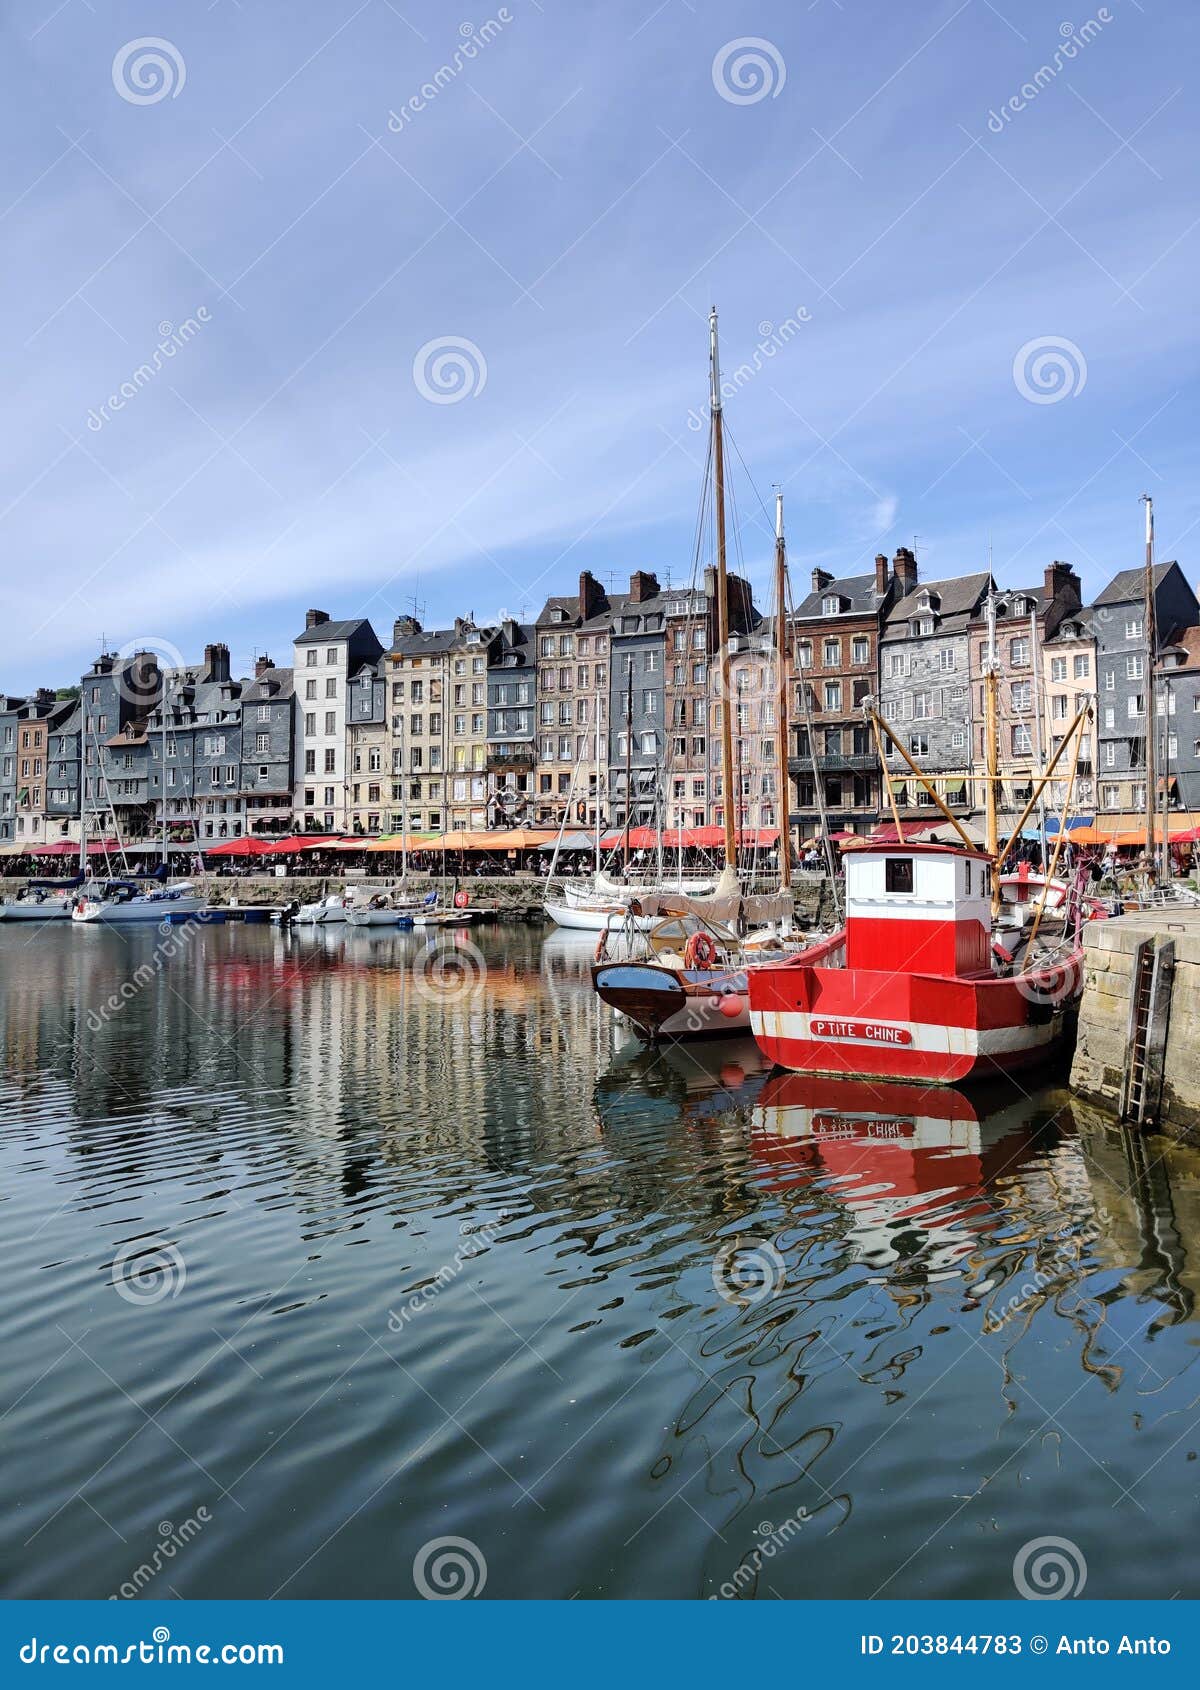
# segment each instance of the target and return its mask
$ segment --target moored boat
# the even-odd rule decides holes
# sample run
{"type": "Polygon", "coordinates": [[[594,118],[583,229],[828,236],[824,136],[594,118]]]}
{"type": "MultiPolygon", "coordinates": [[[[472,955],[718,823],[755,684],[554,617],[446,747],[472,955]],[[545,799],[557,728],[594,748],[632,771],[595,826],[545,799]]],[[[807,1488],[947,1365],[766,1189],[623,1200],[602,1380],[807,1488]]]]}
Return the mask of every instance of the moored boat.
{"type": "Polygon", "coordinates": [[[135,880],[115,880],[101,883],[93,893],[77,896],[70,917],[75,923],[96,924],[124,924],[140,922],[174,923],[201,915],[208,908],[208,899],[188,882],[149,885],[135,880]]]}
{"type": "Polygon", "coordinates": [[[987,852],[959,845],[911,844],[867,847],[846,852],[846,922],[841,932],[785,962],[757,967],[747,975],[751,1027],[763,1053],[782,1067],[816,1073],[947,1085],[1022,1067],[1047,1057],[1062,1040],[1083,983],[1080,929],[1086,912],[1075,901],[1051,914],[1010,950],[992,941],[992,858],[987,852]]]}
{"type": "Polygon", "coordinates": [[[17,895],[0,903],[0,921],[32,921],[69,920],[79,896],[79,889],[85,877],[81,874],[65,881],[30,880],[17,895]]]}

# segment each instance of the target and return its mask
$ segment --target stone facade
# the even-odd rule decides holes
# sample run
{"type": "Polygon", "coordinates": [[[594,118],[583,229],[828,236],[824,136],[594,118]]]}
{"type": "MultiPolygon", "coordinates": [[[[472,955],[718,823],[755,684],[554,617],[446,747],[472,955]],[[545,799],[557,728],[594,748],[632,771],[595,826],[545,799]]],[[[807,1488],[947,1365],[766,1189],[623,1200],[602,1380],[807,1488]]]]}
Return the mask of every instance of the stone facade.
{"type": "MultiPolygon", "coordinates": [[[[821,817],[815,787],[819,780],[830,832],[869,833],[881,815],[880,771],[873,736],[863,717],[863,704],[878,693],[880,623],[895,601],[897,589],[885,555],[878,554],[872,574],[838,579],[822,569],[812,571],[812,590],[796,609],[792,622],[792,674],[789,767],[798,814],[793,844],[818,832],[821,817]]],[[[901,553],[897,559],[903,574],[908,553],[901,553]]]]}
{"type": "Polygon", "coordinates": [[[613,612],[624,602],[624,595],[609,596],[589,572],[580,574],[578,594],[549,598],[535,622],[537,695],[537,761],[535,771],[535,824],[558,827],[567,818],[573,783],[575,790],[572,819],[581,825],[594,826],[597,816],[608,821],[610,650],[613,612]],[[597,750],[600,767],[599,784],[596,776],[597,750]]]}
{"type": "MultiPolygon", "coordinates": [[[[944,802],[957,812],[972,808],[971,773],[971,708],[969,626],[978,615],[992,581],[987,572],[918,585],[916,559],[902,549],[894,561],[898,598],[885,618],[880,645],[880,711],[933,782],[944,802]]],[[[889,776],[900,814],[927,819],[937,808],[897,754],[889,756],[889,776]]]]}

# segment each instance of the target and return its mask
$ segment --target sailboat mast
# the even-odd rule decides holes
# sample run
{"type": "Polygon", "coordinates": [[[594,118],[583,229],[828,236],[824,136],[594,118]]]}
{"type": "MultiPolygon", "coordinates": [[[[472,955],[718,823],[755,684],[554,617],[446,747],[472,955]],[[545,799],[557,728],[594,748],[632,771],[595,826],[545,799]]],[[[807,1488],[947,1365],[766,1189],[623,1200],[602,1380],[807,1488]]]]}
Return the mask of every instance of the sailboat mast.
{"type": "Polygon", "coordinates": [[[998,681],[998,663],[996,633],[996,604],[994,583],[990,583],[986,604],[988,651],[984,686],[985,700],[985,738],[987,850],[995,866],[993,877],[993,910],[998,906],[1000,865],[998,859],[999,845],[997,815],[998,755],[998,714],[997,703],[998,681]]]}
{"type": "Polygon", "coordinates": [[[717,557],[717,594],[721,721],[722,780],[724,793],[724,858],[726,869],[736,870],[736,824],[733,759],[731,666],[729,645],[730,628],[726,550],[726,527],[722,409],[717,310],[713,307],[710,314],[710,407],[712,423],[717,557]]]}
{"type": "Polygon", "coordinates": [[[1156,745],[1157,722],[1154,689],[1154,668],[1156,645],[1154,586],[1154,538],[1153,501],[1150,495],[1143,495],[1141,501],[1146,508],[1144,584],[1144,616],[1146,647],[1146,715],[1145,754],[1146,776],[1144,812],[1145,816],[1145,852],[1148,870],[1153,871],[1156,849],[1155,836],[1156,784],[1156,745]]]}
{"type": "Polygon", "coordinates": [[[630,831],[632,815],[632,733],[633,711],[633,658],[631,652],[626,658],[626,696],[625,729],[626,750],[625,763],[625,822],[623,846],[623,876],[628,879],[630,848],[630,831]]]}
{"type": "Polygon", "coordinates": [[[789,735],[788,721],[789,641],[787,618],[786,553],[783,520],[783,496],[781,490],[776,490],[776,544],[775,569],[776,637],[778,700],[778,755],[779,803],[777,809],[779,824],[779,875],[781,891],[791,887],[790,801],[788,765],[789,735]]]}

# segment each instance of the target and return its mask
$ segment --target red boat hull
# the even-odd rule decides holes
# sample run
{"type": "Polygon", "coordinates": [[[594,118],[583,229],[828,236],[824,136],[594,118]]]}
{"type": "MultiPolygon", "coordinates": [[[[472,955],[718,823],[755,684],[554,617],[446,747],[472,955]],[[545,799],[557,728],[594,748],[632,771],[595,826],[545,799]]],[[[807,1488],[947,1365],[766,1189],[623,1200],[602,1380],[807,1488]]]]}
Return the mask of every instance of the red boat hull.
{"type": "Polygon", "coordinates": [[[820,1074],[950,1084],[1021,1068],[1045,1059],[1060,1041],[1082,984],[1082,951],[1077,951],[1055,968],[1009,977],[920,974],[821,965],[828,958],[813,951],[786,965],[756,967],[748,973],[751,1027],[763,1055],[784,1068],[820,1074]]]}

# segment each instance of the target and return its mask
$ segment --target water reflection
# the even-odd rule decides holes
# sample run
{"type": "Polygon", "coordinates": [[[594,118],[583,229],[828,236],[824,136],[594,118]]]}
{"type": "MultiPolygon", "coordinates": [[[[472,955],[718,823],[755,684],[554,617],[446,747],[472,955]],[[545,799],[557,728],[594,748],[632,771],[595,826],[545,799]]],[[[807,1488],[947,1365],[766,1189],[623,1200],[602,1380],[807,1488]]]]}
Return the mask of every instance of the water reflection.
{"type": "Polygon", "coordinates": [[[160,935],[98,929],[0,937],[0,1230],[9,1267],[0,1290],[0,1337],[9,1363],[0,1516],[9,1594],[106,1596],[141,1557],[154,1524],[211,1503],[213,1520],[171,1571],[182,1595],[412,1596],[411,1559],[428,1538],[452,1531],[482,1546],[494,1596],[1010,1595],[1013,1552],[1032,1537],[1068,1531],[1085,1550],[1096,1595],[1171,1595],[1195,1564],[1187,1509],[1193,1475],[1200,1162],[1186,1150],[1128,1138],[1061,1089],[942,1092],[767,1074],[752,1042],[648,1049],[623,1039],[590,991],[591,940],[518,928],[444,933],[226,927],[191,931],[165,955],[160,935]],[[152,1245],[179,1251],[187,1281],[157,1304],[134,1308],[112,1283],[122,1253],[152,1245]],[[757,1253],[769,1270],[764,1295],[721,1277],[730,1252],[757,1253]],[[787,1523],[784,1552],[755,1561],[763,1526],[787,1523]]]}

